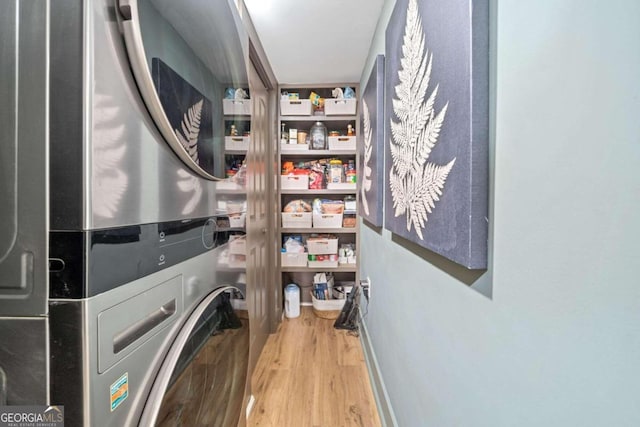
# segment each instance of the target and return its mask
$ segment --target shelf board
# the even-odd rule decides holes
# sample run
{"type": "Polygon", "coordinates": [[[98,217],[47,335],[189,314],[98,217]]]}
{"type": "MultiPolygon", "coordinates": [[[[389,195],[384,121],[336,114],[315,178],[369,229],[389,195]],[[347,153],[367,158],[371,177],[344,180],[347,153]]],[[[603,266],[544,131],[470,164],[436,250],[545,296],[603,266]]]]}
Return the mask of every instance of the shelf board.
{"type": "MultiPolygon", "coordinates": [[[[246,229],[243,227],[223,227],[221,228],[217,228],[216,231],[221,233],[224,232],[241,232],[246,233],[246,229]]],[[[229,215],[216,215],[219,217],[226,217],[229,215]]]]}
{"type": "Polygon", "coordinates": [[[285,151],[281,150],[280,153],[282,157],[289,157],[293,156],[302,157],[330,156],[352,156],[357,154],[356,150],[313,150],[285,151]]]}
{"type": "Polygon", "coordinates": [[[350,189],[346,190],[344,189],[336,190],[320,189],[322,190],[303,189],[295,190],[281,190],[281,194],[286,194],[299,195],[297,194],[306,195],[322,195],[343,194],[357,194],[357,189],[350,189]]]}
{"type": "Polygon", "coordinates": [[[217,189],[215,194],[224,195],[239,195],[246,196],[247,192],[246,193],[246,189],[236,189],[238,190],[232,189],[217,189]]]}
{"type": "Polygon", "coordinates": [[[281,228],[281,234],[303,233],[306,234],[314,233],[321,234],[327,233],[334,234],[357,234],[356,227],[341,227],[339,228],[281,228]]]}
{"type": "Polygon", "coordinates": [[[357,272],[357,264],[350,264],[348,265],[342,265],[335,268],[317,267],[319,268],[303,267],[281,267],[281,272],[315,272],[319,271],[336,272],[357,272]]]}
{"type": "Polygon", "coordinates": [[[246,267],[230,267],[222,265],[220,265],[217,267],[217,271],[222,272],[246,272],[246,267]]]}
{"type": "Polygon", "coordinates": [[[247,150],[225,150],[225,155],[245,155],[247,154],[247,150]]]}
{"type": "Polygon", "coordinates": [[[297,122],[322,121],[320,122],[333,121],[356,121],[358,115],[349,115],[341,116],[343,115],[329,116],[321,115],[315,116],[280,116],[280,121],[297,122]]]}

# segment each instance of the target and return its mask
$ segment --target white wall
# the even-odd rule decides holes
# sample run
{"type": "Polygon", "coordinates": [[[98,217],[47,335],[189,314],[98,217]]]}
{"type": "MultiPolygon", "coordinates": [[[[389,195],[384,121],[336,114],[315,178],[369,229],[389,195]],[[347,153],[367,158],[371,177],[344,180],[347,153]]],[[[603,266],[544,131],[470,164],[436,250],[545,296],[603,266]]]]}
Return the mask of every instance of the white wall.
{"type": "MultiPolygon", "coordinates": [[[[637,0],[606,1],[546,0],[532,2],[492,0],[493,92],[494,107],[492,150],[493,162],[491,268],[478,281],[493,286],[490,299],[465,284],[454,267],[436,266],[385,232],[362,226],[361,251],[361,274],[372,278],[374,290],[365,322],[395,416],[400,426],[640,426],[640,288],[636,263],[640,254],[640,4],[637,0]]],[[[395,0],[387,0],[362,78],[368,76],[374,54],[384,53],[384,30],[395,0]]]]}

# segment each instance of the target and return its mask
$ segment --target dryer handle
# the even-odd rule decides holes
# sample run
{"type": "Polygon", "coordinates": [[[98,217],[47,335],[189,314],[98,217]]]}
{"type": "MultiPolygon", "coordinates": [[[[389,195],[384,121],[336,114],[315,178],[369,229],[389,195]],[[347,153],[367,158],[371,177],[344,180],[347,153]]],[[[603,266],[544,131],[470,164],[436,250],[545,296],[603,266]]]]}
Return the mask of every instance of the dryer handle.
{"type": "Polygon", "coordinates": [[[149,314],[144,318],[123,330],[114,336],[113,343],[113,353],[116,354],[123,350],[138,339],[174,315],[176,311],[176,300],[174,299],[149,314]]]}

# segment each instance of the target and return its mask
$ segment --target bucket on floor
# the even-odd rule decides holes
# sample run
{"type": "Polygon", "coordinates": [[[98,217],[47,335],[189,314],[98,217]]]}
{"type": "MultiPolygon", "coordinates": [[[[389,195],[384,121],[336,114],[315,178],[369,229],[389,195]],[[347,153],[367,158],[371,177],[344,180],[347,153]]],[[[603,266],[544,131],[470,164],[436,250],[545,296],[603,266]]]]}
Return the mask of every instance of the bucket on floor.
{"type": "Polygon", "coordinates": [[[285,307],[285,316],[288,318],[297,318],[300,314],[300,290],[298,286],[294,284],[290,284],[285,287],[284,293],[285,307]]]}

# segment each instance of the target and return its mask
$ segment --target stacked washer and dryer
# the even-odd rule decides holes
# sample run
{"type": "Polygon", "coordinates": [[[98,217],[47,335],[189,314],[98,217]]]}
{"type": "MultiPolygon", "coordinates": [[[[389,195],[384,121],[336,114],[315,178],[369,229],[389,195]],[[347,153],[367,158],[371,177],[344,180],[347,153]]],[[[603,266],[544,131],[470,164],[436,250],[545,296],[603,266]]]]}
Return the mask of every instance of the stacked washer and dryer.
{"type": "Polygon", "coordinates": [[[238,273],[216,270],[230,234],[219,226],[216,208],[221,198],[214,178],[224,172],[222,106],[225,88],[247,86],[247,39],[233,1],[101,0],[11,0],[0,4],[2,47],[0,96],[10,107],[0,113],[2,168],[0,224],[0,405],[62,404],[67,425],[110,426],[139,425],[238,425],[246,400],[249,329],[248,315],[230,300],[245,295],[247,290],[237,283],[238,273]]]}

